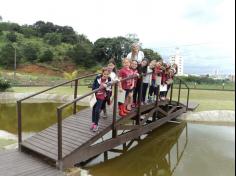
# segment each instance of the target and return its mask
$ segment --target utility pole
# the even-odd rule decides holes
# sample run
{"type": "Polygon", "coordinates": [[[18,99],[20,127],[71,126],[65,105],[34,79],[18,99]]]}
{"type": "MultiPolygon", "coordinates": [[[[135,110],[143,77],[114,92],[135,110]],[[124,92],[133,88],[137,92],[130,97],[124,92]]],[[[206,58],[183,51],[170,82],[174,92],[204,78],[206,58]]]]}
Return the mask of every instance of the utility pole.
{"type": "Polygon", "coordinates": [[[16,78],[16,47],[14,47],[14,81],[16,78]]]}

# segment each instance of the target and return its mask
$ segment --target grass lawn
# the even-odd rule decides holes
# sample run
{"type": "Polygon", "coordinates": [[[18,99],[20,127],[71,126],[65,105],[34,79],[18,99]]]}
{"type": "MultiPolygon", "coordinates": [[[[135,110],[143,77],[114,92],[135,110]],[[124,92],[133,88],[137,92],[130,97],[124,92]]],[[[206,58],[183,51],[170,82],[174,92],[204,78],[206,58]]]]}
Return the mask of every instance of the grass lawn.
{"type": "MultiPolygon", "coordinates": [[[[190,101],[192,101],[200,104],[196,111],[217,110],[235,110],[235,92],[233,91],[223,91],[203,90],[197,90],[191,89],[190,92],[190,101]]],[[[36,92],[45,89],[49,87],[15,87],[11,88],[11,91],[19,93],[29,93],[36,92]]],[[[73,95],[74,88],[72,88],[69,86],[63,86],[65,87],[60,87],[49,91],[45,93],[53,93],[61,95],[73,95]]],[[[87,93],[92,90],[86,86],[79,86],[78,89],[78,93],[79,95],[87,93]]],[[[187,94],[187,90],[182,88],[181,93],[181,97],[180,101],[185,102],[186,100],[187,94]]],[[[173,100],[177,100],[178,89],[174,89],[173,92],[173,100]]]]}
{"type": "MultiPolygon", "coordinates": [[[[195,110],[197,111],[216,110],[235,110],[235,92],[233,91],[223,91],[203,90],[197,90],[191,89],[190,92],[190,101],[192,101],[198,103],[199,103],[199,107],[195,110]]],[[[181,96],[180,101],[186,102],[187,92],[187,90],[186,89],[182,89],[181,92],[181,96]]],[[[178,90],[179,89],[174,89],[173,93],[174,97],[173,95],[174,100],[177,100],[178,90]]]]}

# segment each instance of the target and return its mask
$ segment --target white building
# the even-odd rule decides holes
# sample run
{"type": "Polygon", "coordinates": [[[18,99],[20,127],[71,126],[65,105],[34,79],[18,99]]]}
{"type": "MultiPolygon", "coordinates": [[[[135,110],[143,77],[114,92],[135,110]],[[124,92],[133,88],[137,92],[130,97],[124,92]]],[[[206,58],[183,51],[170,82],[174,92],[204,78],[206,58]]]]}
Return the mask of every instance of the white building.
{"type": "Polygon", "coordinates": [[[177,64],[178,68],[178,72],[177,75],[182,76],[180,75],[184,75],[183,68],[183,59],[181,55],[180,56],[179,48],[176,48],[176,53],[173,55],[169,57],[169,60],[171,64],[175,64],[173,63],[177,64]]]}

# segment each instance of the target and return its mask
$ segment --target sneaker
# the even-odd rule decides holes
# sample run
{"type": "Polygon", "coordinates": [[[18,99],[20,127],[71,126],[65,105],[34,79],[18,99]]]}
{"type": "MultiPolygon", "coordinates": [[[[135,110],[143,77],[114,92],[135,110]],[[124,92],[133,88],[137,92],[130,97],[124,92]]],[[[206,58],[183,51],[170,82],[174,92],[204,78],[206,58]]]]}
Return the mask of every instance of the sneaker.
{"type": "Polygon", "coordinates": [[[95,124],[94,125],[93,132],[97,132],[99,128],[99,126],[95,124]]]}
{"type": "Polygon", "coordinates": [[[95,123],[92,123],[90,127],[90,130],[93,130],[94,128],[95,123]]]}

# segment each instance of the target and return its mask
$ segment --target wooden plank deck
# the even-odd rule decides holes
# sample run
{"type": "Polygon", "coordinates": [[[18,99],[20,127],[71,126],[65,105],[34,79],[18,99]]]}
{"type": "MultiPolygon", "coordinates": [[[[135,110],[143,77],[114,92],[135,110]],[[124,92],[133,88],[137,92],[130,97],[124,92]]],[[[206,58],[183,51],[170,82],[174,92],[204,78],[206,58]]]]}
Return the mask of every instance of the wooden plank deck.
{"type": "MultiPolygon", "coordinates": [[[[199,103],[194,102],[190,101],[189,100],[188,109],[188,110],[193,111],[199,106],[199,103]]],[[[182,102],[182,104],[186,106],[187,104],[187,102],[182,102]]]]}
{"type": "MultiPolygon", "coordinates": [[[[94,132],[90,130],[91,118],[91,109],[87,108],[63,120],[62,125],[62,142],[63,146],[62,148],[63,158],[85,143],[89,141],[99,133],[107,128],[111,128],[112,120],[111,111],[108,111],[109,118],[100,118],[99,125],[99,132],[94,132]]],[[[50,127],[23,141],[21,146],[36,152],[37,153],[47,157],[55,161],[58,159],[58,155],[57,130],[57,124],[55,124],[50,127]]]]}
{"type": "Polygon", "coordinates": [[[56,168],[49,165],[36,158],[31,156],[28,154],[21,152],[17,150],[8,150],[6,151],[1,151],[0,154],[0,176],[63,176],[64,174],[56,168]]]}

